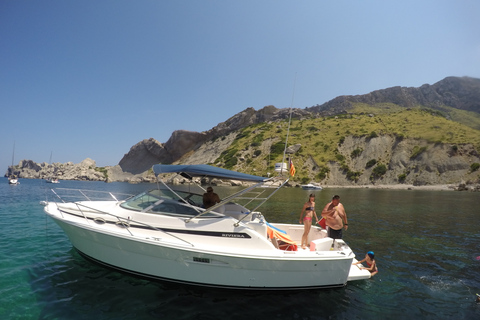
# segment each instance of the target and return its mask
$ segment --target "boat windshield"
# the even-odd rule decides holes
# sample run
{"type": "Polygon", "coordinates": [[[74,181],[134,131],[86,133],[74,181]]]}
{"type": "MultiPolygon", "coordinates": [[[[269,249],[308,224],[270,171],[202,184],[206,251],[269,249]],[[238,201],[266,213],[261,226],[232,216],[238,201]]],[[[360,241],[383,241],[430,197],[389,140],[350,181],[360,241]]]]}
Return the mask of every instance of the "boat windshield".
{"type": "MultiPolygon", "coordinates": [[[[174,215],[188,216],[189,217],[195,216],[205,210],[201,207],[203,199],[201,195],[192,193],[179,191],[177,194],[168,190],[152,190],[140,194],[124,202],[120,206],[123,208],[148,213],[174,215]],[[189,204],[185,203],[186,200],[189,204]]],[[[201,217],[218,217],[222,215],[212,212],[204,215],[201,217]]]]}

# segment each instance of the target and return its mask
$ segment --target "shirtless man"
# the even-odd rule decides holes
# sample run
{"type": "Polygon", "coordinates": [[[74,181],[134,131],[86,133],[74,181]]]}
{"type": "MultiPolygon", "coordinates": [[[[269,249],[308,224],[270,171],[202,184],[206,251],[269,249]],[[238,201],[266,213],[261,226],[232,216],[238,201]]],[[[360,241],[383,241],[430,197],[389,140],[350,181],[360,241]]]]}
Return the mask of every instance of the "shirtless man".
{"type": "Polygon", "coordinates": [[[347,216],[345,210],[343,206],[340,202],[340,196],[335,195],[330,203],[327,204],[321,213],[322,217],[324,217],[327,227],[328,225],[327,233],[328,231],[328,236],[334,239],[342,239],[342,228],[348,229],[348,225],[347,216]]]}
{"type": "Polygon", "coordinates": [[[216,193],[213,192],[213,188],[212,187],[208,187],[207,190],[207,192],[203,194],[203,204],[205,208],[208,208],[216,204],[216,203],[220,203],[221,201],[219,197],[216,193]]]}

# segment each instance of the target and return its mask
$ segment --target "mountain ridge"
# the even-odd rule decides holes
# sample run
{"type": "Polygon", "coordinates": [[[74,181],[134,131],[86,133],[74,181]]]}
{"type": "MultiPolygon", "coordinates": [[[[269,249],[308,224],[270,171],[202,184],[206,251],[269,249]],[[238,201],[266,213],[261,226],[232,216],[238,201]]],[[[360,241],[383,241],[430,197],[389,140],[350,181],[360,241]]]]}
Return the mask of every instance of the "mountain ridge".
{"type": "Polygon", "coordinates": [[[183,130],[173,131],[171,138],[164,144],[158,143],[152,148],[152,138],[135,145],[128,153],[124,155],[119,164],[123,171],[137,174],[146,170],[156,163],[172,163],[180,160],[187,154],[197,149],[204,143],[210,140],[218,138],[251,125],[285,119],[289,117],[291,112],[293,118],[325,117],[349,113],[354,110],[355,106],[360,103],[366,104],[371,106],[380,105],[388,103],[405,108],[411,108],[419,106],[428,107],[445,114],[446,119],[460,118],[453,114],[450,108],[472,112],[478,116],[478,122],[466,124],[476,129],[480,129],[480,79],[465,77],[448,77],[432,85],[425,84],[418,88],[398,86],[379,90],[363,95],[337,97],[323,104],[303,109],[294,108],[290,109],[278,109],[272,105],[266,106],[256,111],[252,108],[247,108],[209,130],[200,133],[183,130]],[[140,148],[143,143],[146,148],[140,148]],[[144,159],[151,159],[147,163],[144,159]],[[143,163],[140,168],[138,162],[143,163]]]}
{"type": "Polygon", "coordinates": [[[480,113],[480,79],[468,77],[447,77],[433,85],[425,84],[419,87],[405,87],[397,86],[373,91],[367,94],[339,96],[321,105],[314,106],[306,109],[310,111],[319,113],[323,115],[330,115],[342,113],[351,109],[354,103],[365,103],[371,105],[386,103],[392,103],[407,108],[411,108],[419,105],[442,111],[444,106],[448,106],[457,109],[480,113]]]}

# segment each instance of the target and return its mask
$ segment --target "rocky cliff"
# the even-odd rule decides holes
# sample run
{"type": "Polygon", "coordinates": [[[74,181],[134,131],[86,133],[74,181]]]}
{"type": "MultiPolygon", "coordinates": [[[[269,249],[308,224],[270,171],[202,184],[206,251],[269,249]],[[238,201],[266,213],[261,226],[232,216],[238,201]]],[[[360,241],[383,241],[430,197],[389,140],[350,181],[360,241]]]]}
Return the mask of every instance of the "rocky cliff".
{"type": "MultiPolygon", "coordinates": [[[[119,165],[124,172],[135,174],[141,173],[151,168],[153,164],[162,163],[173,163],[178,161],[183,158],[185,162],[193,163],[185,155],[190,155],[207,143],[211,147],[222,152],[221,147],[212,145],[211,141],[220,137],[224,137],[250,125],[287,118],[289,115],[289,109],[278,109],[273,106],[267,106],[257,111],[252,108],[248,108],[239,113],[209,130],[201,133],[183,130],[174,131],[172,135],[167,142],[163,144],[152,138],[144,140],[133,146],[127,154],[120,160],[119,165]]],[[[292,109],[292,117],[310,116],[311,112],[299,109],[292,109]]],[[[212,156],[207,158],[213,161],[213,152],[212,156]]],[[[208,163],[209,161],[201,163],[208,163]]]]}
{"type": "Polygon", "coordinates": [[[388,135],[384,135],[373,138],[363,137],[347,137],[339,148],[339,152],[347,159],[348,171],[359,174],[349,177],[345,169],[337,161],[329,164],[330,171],[323,183],[330,185],[361,185],[384,184],[395,184],[402,183],[417,186],[466,183],[473,184],[480,183],[480,173],[471,169],[472,163],[480,163],[480,156],[474,146],[469,144],[459,146],[455,145],[436,143],[430,143],[424,140],[416,139],[405,139],[388,135]],[[375,171],[380,163],[385,165],[386,171],[375,171]],[[362,150],[360,154],[352,159],[351,155],[356,150],[362,150]],[[376,159],[375,163],[368,164],[372,159],[376,159]]]}

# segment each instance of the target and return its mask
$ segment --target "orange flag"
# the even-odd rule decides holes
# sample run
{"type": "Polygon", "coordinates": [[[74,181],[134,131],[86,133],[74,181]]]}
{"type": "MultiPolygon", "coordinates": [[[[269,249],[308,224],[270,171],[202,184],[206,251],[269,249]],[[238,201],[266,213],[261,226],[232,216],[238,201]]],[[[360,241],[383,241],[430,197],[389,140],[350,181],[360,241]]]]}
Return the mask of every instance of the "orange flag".
{"type": "Polygon", "coordinates": [[[296,171],[292,161],[291,158],[289,162],[290,168],[290,175],[293,177],[294,176],[296,171]]]}

